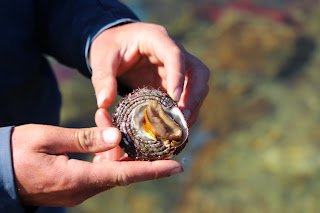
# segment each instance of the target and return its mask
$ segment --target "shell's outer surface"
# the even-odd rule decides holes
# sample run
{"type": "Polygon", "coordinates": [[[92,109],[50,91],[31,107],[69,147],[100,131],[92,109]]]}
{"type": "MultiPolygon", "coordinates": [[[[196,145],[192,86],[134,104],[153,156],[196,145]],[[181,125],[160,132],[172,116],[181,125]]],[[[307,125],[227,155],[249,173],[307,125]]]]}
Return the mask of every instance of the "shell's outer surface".
{"type": "Polygon", "coordinates": [[[171,159],[173,156],[178,154],[186,145],[188,136],[188,128],[185,120],[182,114],[176,115],[171,116],[174,121],[179,120],[178,122],[182,123],[183,135],[183,140],[177,144],[179,145],[168,145],[161,140],[146,136],[141,133],[139,125],[135,120],[142,116],[143,110],[148,104],[152,100],[156,101],[161,104],[162,107],[169,110],[175,108],[173,111],[177,111],[177,103],[171,99],[167,94],[159,90],[147,88],[143,88],[141,89],[136,89],[121,100],[118,104],[113,115],[113,125],[121,131],[122,135],[122,140],[120,143],[120,147],[122,147],[129,157],[138,160],[149,160],[149,161],[161,159],[171,159]],[[177,119],[173,117],[180,117],[177,119]]]}

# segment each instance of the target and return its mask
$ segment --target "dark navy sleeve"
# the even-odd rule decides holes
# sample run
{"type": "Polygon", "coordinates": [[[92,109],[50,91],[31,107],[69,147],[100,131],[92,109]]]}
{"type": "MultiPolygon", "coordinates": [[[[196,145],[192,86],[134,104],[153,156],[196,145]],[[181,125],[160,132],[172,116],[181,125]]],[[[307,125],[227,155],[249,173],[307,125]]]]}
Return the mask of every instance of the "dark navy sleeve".
{"type": "Polygon", "coordinates": [[[0,130],[0,148],[1,152],[0,157],[0,212],[3,213],[11,212],[20,213],[25,212],[19,200],[15,184],[13,168],[11,153],[11,132],[13,127],[2,127],[0,130]]]}
{"type": "Polygon", "coordinates": [[[121,23],[130,22],[138,20],[134,13],[121,3],[115,0],[50,0],[46,1],[37,1],[36,7],[37,19],[37,28],[36,32],[39,45],[42,51],[47,54],[51,55],[56,58],[62,63],[76,68],[85,75],[90,76],[90,73],[86,61],[86,56],[91,41],[100,31],[106,27],[110,27],[121,23]]]}

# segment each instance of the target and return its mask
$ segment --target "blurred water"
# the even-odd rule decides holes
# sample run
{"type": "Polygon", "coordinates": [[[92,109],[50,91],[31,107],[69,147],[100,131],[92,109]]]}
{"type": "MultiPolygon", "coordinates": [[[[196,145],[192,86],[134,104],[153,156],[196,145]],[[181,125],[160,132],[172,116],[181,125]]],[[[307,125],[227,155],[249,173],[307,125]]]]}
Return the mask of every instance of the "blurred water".
{"type": "Polygon", "coordinates": [[[175,157],[175,160],[181,162],[184,168],[184,172],[186,173],[190,172],[190,167],[191,167],[195,157],[199,154],[199,151],[203,148],[206,143],[213,143],[216,134],[213,132],[207,131],[200,127],[202,126],[195,124],[190,130],[190,134],[187,146],[186,146],[181,154],[175,157]]]}

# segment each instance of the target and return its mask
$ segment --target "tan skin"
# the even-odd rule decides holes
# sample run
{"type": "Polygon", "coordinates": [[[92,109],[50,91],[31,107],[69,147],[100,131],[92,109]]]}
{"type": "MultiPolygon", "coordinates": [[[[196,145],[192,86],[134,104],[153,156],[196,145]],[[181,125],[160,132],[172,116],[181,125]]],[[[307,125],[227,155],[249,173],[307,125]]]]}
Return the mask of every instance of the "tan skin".
{"type": "Polygon", "coordinates": [[[133,89],[145,85],[164,88],[172,98],[178,101],[179,107],[184,111],[190,125],[194,123],[198,114],[203,101],[208,92],[207,82],[209,77],[209,72],[208,68],[172,40],[164,28],[157,25],[142,23],[133,23],[115,27],[104,31],[93,41],[90,51],[90,63],[93,72],[92,80],[97,96],[98,109],[95,118],[98,127],[83,129],[70,129],[45,125],[38,125],[32,124],[15,127],[12,134],[12,144],[13,162],[16,182],[20,199],[25,205],[46,206],[73,206],[80,203],[96,194],[116,186],[166,177],[183,172],[182,164],[173,160],[166,160],[150,162],[132,161],[125,156],[121,156],[121,151],[118,145],[121,138],[120,131],[112,127],[110,114],[106,110],[115,100],[117,88],[116,77],[122,83],[133,89]],[[96,153],[92,163],[68,158],[65,153],[71,152],[90,153],[96,153]]]}

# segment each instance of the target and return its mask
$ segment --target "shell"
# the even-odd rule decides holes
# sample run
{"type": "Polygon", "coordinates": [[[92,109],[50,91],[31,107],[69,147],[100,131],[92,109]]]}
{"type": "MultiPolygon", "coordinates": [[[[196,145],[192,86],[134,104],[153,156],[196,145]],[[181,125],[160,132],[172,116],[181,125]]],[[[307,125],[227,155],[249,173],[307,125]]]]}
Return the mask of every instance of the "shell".
{"type": "MultiPolygon", "coordinates": [[[[182,113],[175,102],[165,93],[159,90],[150,88],[144,88],[140,89],[137,89],[132,92],[123,98],[118,104],[113,115],[113,125],[121,131],[122,135],[122,139],[119,146],[127,153],[130,158],[137,160],[148,160],[150,161],[162,159],[170,159],[179,153],[185,146],[188,140],[189,131],[188,128],[187,123],[182,113]],[[167,115],[163,116],[170,118],[169,122],[175,125],[177,124],[180,128],[182,132],[181,137],[178,141],[166,139],[156,136],[145,129],[145,123],[146,109],[147,106],[152,106],[151,101],[156,102],[156,106],[160,104],[162,108],[167,115]]],[[[157,128],[159,127],[153,125],[157,128]]]]}

